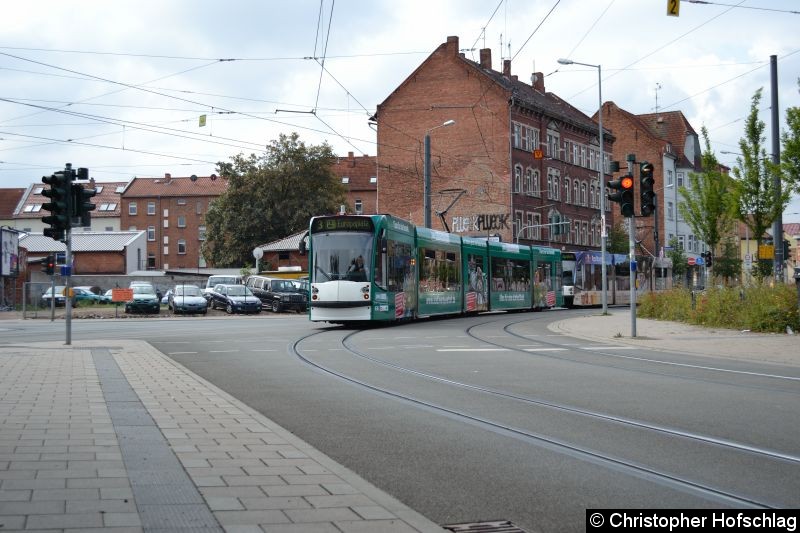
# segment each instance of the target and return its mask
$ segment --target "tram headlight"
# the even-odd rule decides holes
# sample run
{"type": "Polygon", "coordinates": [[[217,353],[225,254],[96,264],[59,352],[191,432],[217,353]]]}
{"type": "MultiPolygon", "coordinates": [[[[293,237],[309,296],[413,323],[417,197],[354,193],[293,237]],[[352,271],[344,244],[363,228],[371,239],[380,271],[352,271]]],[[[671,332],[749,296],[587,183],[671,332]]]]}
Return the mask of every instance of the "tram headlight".
{"type": "Polygon", "coordinates": [[[361,291],[365,300],[369,300],[370,298],[370,289],[369,285],[364,285],[366,286],[362,286],[361,291]]]}

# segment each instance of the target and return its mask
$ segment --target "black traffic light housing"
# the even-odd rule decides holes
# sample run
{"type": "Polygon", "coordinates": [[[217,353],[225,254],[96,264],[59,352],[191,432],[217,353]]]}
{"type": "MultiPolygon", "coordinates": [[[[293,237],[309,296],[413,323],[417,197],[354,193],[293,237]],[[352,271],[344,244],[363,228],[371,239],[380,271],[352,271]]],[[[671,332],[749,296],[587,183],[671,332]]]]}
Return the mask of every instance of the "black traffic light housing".
{"type": "Polygon", "coordinates": [[[91,225],[91,212],[96,208],[95,204],[91,203],[91,199],[97,194],[96,189],[90,188],[85,188],[83,184],[76,183],[71,184],[72,202],[73,207],[72,216],[80,219],[80,226],[87,227],[91,225]]]}
{"type": "Polygon", "coordinates": [[[618,179],[609,181],[607,184],[608,188],[615,192],[608,193],[608,199],[613,202],[618,203],[623,217],[629,218],[634,216],[634,207],[633,190],[634,182],[632,174],[626,174],[618,179]]]}
{"type": "Polygon", "coordinates": [[[40,219],[50,227],[43,230],[44,235],[52,238],[55,240],[64,240],[66,231],[71,227],[70,223],[72,194],[71,190],[72,172],[68,170],[56,172],[50,176],[43,176],[41,181],[51,187],[42,191],[42,195],[50,199],[50,201],[42,205],[43,209],[52,213],[40,219]]]}
{"type": "Polygon", "coordinates": [[[702,253],[702,256],[704,260],[706,267],[711,268],[713,265],[713,255],[711,251],[707,251],[702,253]]]}
{"type": "Polygon", "coordinates": [[[45,257],[40,260],[41,268],[42,272],[48,275],[53,275],[55,271],[56,261],[56,255],[51,254],[45,257]]]}
{"type": "Polygon", "coordinates": [[[646,161],[640,163],[640,202],[641,216],[648,217],[652,215],[656,209],[656,196],[654,190],[654,166],[650,163],[646,161]]]}

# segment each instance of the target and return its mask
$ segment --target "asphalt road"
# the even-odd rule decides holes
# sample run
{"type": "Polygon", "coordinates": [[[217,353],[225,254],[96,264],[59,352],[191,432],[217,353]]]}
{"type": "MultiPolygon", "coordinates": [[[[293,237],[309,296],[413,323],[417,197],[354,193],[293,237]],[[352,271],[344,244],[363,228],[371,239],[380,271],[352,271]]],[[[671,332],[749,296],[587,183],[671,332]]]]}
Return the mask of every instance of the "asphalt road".
{"type": "MultiPolygon", "coordinates": [[[[548,331],[545,324],[572,314],[563,310],[555,313],[497,314],[359,330],[309,323],[304,317],[290,315],[212,319],[196,318],[163,320],[73,321],[73,338],[136,338],[148,340],[158,349],[257,410],[331,457],[439,524],[506,519],[529,531],[583,530],[586,508],[799,507],[800,503],[800,415],[797,410],[800,379],[754,363],[744,373],[740,362],[731,362],[738,372],[703,368],[702,358],[571,339],[548,331]]],[[[0,323],[2,343],[29,338],[33,330],[39,340],[63,338],[63,322],[30,321],[13,327],[0,323]]]]}

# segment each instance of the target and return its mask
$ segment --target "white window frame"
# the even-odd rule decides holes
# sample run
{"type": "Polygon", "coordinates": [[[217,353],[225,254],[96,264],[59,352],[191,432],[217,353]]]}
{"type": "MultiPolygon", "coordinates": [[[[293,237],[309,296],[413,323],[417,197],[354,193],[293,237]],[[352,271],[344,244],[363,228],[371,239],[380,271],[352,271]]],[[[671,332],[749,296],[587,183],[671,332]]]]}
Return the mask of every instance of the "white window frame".
{"type": "Polygon", "coordinates": [[[129,205],[128,214],[131,216],[136,216],[138,213],[138,207],[136,202],[130,202],[129,205]]]}

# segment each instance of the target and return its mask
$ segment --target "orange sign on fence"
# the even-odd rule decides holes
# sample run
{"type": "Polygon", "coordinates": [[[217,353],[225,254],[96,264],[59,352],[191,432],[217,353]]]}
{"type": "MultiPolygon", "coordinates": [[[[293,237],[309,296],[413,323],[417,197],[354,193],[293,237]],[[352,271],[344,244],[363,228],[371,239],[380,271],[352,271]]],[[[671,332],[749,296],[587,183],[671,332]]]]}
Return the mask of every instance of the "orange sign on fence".
{"type": "Polygon", "coordinates": [[[133,299],[133,289],[129,288],[116,288],[112,290],[112,302],[125,302],[133,299]]]}

